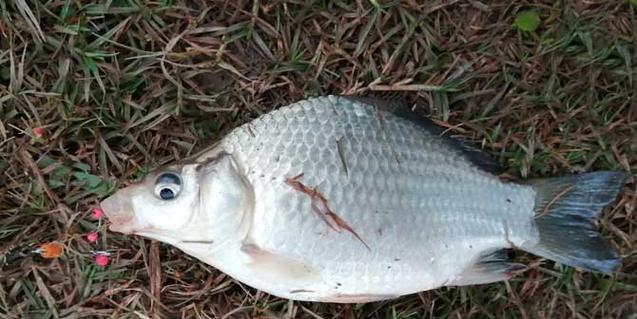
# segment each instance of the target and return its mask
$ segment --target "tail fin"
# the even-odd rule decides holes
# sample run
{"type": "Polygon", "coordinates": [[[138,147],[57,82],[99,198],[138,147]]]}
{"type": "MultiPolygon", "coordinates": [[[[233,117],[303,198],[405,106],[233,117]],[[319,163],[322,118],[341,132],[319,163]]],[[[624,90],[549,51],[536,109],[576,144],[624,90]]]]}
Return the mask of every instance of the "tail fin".
{"type": "Polygon", "coordinates": [[[603,208],[615,199],[626,181],[630,175],[624,172],[608,171],[602,171],[562,177],[537,179],[529,181],[536,192],[535,215],[535,223],[539,233],[540,241],[535,247],[523,247],[529,252],[563,264],[608,274],[612,273],[621,261],[618,251],[598,232],[594,230],[591,222],[599,216],[603,208]]]}

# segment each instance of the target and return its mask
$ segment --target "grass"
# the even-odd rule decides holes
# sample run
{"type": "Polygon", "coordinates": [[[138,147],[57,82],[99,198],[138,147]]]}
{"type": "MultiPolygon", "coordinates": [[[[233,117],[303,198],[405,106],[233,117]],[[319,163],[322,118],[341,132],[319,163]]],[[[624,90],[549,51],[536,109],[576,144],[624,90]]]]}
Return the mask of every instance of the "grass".
{"type": "Polygon", "coordinates": [[[418,111],[442,122],[498,156],[510,175],[525,178],[603,169],[637,170],[637,8],[632,1],[435,1],[421,5],[419,1],[185,1],[177,0],[49,1],[12,0],[0,3],[0,288],[1,318],[424,318],[634,318],[637,311],[637,191],[633,182],[599,223],[623,254],[622,274],[611,277],[582,272],[525,254],[517,257],[531,268],[505,283],[459,288],[443,288],[384,302],[361,305],[338,305],[288,302],[251,289],[167,245],[106,232],[103,224],[99,249],[110,249],[114,258],[111,265],[103,269],[93,265],[89,252],[95,248],[82,237],[99,226],[89,218],[91,208],[114,190],[159,165],[201,150],[232,128],[267,111],[308,96],[332,93],[400,97],[418,104],[418,111]],[[63,242],[67,249],[61,258],[47,261],[28,253],[30,246],[49,241],[63,242]],[[538,12],[540,25],[532,33],[515,28],[516,15],[528,11],[538,12]],[[37,137],[33,128],[44,128],[44,136],[37,137]]]}

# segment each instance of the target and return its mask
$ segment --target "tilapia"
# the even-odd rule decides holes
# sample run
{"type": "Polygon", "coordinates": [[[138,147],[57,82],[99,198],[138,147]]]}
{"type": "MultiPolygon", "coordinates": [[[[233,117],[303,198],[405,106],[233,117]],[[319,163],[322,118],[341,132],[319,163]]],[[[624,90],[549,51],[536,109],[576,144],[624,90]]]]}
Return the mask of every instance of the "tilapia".
{"type": "Polygon", "coordinates": [[[367,98],[342,96],[323,96],[303,100],[267,113],[234,129],[197,157],[161,168],[134,184],[118,191],[101,203],[114,231],[151,238],[174,246],[249,286],[279,297],[304,301],[358,303],[382,300],[442,287],[493,283],[507,279],[525,266],[511,260],[510,250],[518,249],[567,265],[606,274],[613,273],[621,261],[620,255],[610,242],[594,229],[592,222],[618,195],[630,175],[620,171],[602,171],[558,177],[509,182],[499,179],[489,156],[467,143],[448,136],[431,122],[396,103],[367,98]]]}

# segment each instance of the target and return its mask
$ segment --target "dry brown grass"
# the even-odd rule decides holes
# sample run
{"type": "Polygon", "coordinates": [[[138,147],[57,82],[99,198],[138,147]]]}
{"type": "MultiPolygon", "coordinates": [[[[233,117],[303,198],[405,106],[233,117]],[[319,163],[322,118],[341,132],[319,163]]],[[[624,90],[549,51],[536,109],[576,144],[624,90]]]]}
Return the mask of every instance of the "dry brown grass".
{"type": "Polygon", "coordinates": [[[629,0],[536,2],[482,1],[436,1],[423,4],[419,1],[163,1],[115,0],[110,2],[13,0],[0,2],[0,276],[0,318],[94,317],[145,318],[628,318],[637,314],[637,193],[633,182],[600,222],[625,257],[620,276],[608,277],[579,271],[526,255],[518,258],[532,267],[506,283],[429,291],[391,301],[359,305],[337,305],[289,302],[255,291],[168,246],[138,238],[104,232],[99,247],[113,251],[113,265],[102,269],[93,265],[89,252],[93,248],[82,236],[98,225],[88,217],[90,209],[116,187],[167,161],[182,158],[212,143],[225,131],[271,109],[308,96],[332,93],[397,95],[417,103],[420,110],[495,153],[513,177],[547,176],[600,169],[637,170],[637,9],[629,0]],[[23,252],[31,245],[49,241],[60,241],[67,247],[63,258],[48,261],[23,252]],[[512,25],[517,13],[530,8],[539,11],[542,23],[535,33],[522,33],[512,25]],[[45,127],[45,138],[34,138],[35,127],[45,127]]]}

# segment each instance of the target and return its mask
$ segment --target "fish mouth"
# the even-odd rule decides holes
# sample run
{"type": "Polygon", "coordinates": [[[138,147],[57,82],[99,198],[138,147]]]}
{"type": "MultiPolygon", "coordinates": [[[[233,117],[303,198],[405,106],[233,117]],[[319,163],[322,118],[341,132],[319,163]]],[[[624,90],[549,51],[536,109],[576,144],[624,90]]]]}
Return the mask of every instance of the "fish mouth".
{"type": "Polygon", "coordinates": [[[124,224],[111,224],[108,229],[111,231],[131,235],[129,234],[134,234],[134,228],[124,224]]]}
{"type": "Polygon", "coordinates": [[[126,189],[122,189],[113,195],[107,198],[100,203],[100,205],[106,216],[110,222],[109,230],[126,234],[133,234],[135,231],[135,220],[130,191],[126,189]]]}

